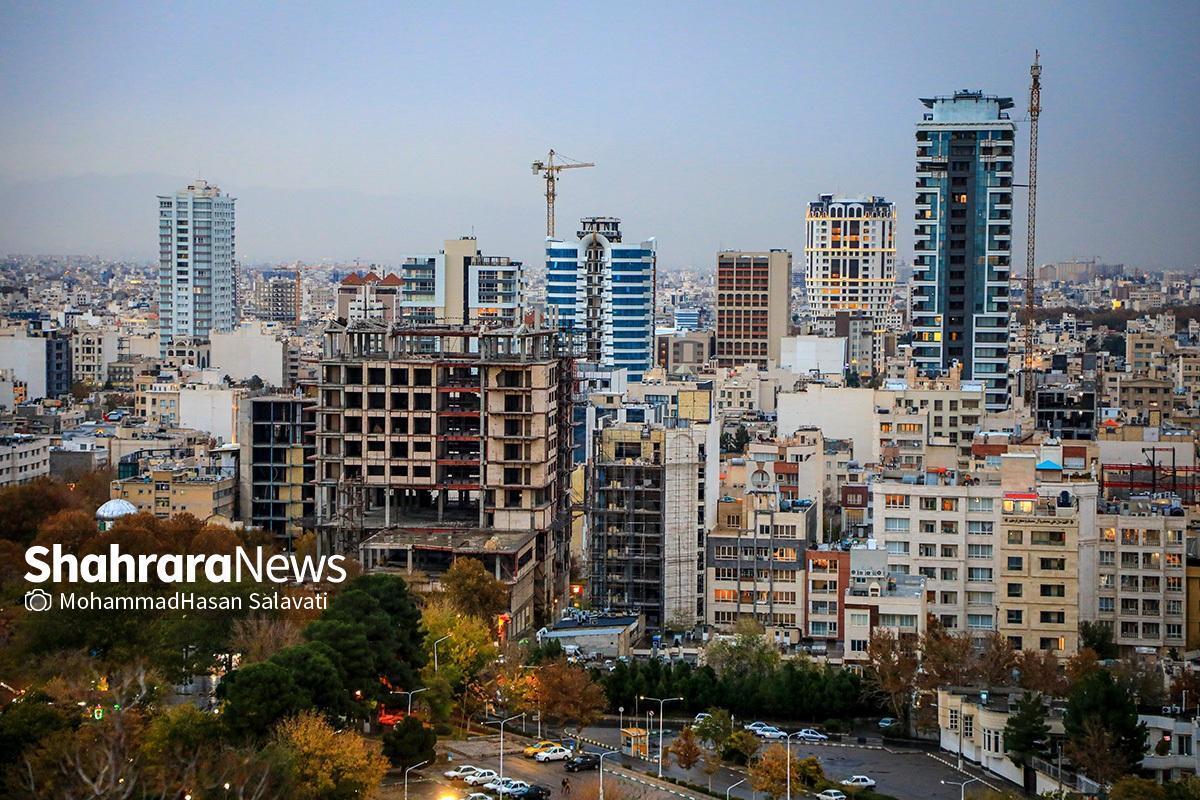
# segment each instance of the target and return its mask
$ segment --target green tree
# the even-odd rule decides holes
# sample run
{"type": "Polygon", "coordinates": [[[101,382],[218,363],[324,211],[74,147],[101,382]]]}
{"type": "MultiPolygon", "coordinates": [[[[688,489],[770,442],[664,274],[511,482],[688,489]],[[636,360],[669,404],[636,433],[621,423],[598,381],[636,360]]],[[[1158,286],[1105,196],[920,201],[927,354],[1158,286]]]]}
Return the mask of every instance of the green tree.
{"type": "Polygon", "coordinates": [[[50,703],[48,698],[38,693],[33,693],[16,702],[8,704],[0,715],[0,764],[15,764],[25,748],[54,733],[74,727],[77,720],[50,703]]]}
{"type": "Polygon", "coordinates": [[[1166,800],[1167,795],[1164,787],[1154,780],[1131,775],[1127,775],[1114,783],[1110,788],[1108,794],[1109,800],[1166,800]]]}
{"type": "Polygon", "coordinates": [[[349,712],[350,697],[342,681],[342,676],[336,664],[337,656],[328,645],[322,642],[308,642],[283,649],[272,656],[267,663],[275,664],[289,671],[299,692],[304,695],[304,708],[316,708],[333,716],[349,712]]]}
{"type": "Polygon", "coordinates": [[[735,730],[730,713],[723,709],[713,708],[708,711],[709,716],[695,726],[694,731],[699,740],[709,747],[719,752],[723,750],[726,743],[735,730]]]}
{"type": "Polygon", "coordinates": [[[348,731],[337,732],[321,717],[314,713],[305,713],[282,722],[276,730],[274,745],[282,754],[291,772],[292,784],[283,796],[296,800],[349,800],[373,796],[389,766],[387,760],[355,733],[348,731]]]}
{"type": "MultiPolygon", "coordinates": [[[[1136,771],[1146,749],[1147,732],[1145,724],[1138,721],[1137,709],[1133,699],[1114,679],[1108,671],[1102,670],[1086,676],[1072,690],[1063,720],[1065,733],[1072,748],[1072,759],[1079,763],[1079,757],[1088,760],[1094,769],[1100,761],[1107,761],[1116,777],[1136,771]]],[[[1090,778],[1107,782],[1106,777],[1088,772],[1090,778]]]]}
{"type": "MultiPolygon", "coordinates": [[[[788,783],[788,761],[785,746],[773,743],[749,768],[748,772],[752,788],[758,792],[764,792],[771,798],[781,798],[785,796],[788,783]]],[[[817,784],[826,779],[818,758],[812,757],[802,758],[798,756],[790,760],[791,782],[794,796],[804,794],[806,789],[816,788],[817,784]]]]}
{"type": "Polygon", "coordinates": [[[1004,739],[1008,757],[1013,764],[1022,767],[1030,766],[1032,757],[1046,755],[1050,731],[1047,722],[1045,706],[1041,695],[1035,692],[1025,694],[1018,702],[1015,712],[1009,716],[1004,732],[1004,739]]]}
{"type": "Polygon", "coordinates": [[[1098,622],[1084,621],[1080,623],[1079,634],[1079,650],[1092,649],[1100,660],[1114,659],[1118,657],[1118,649],[1114,641],[1112,628],[1098,622]]]}
{"type": "Polygon", "coordinates": [[[382,752],[394,768],[403,769],[425,761],[431,762],[435,758],[436,732],[417,717],[405,717],[382,736],[382,752]]]}
{"type": "Polygon", "coordinates": [[[235,734],[254,737],[265,735],[278,721],[305,708],[309,698],[296,684],[292,673],[284,667],[270,662],[261,662],[230,672],[221,683],[219,691],[224,700],[223,716],[228,727],[235,734]]]}
{"type": "Polygon", "coordinates": [[[739,730],[732,733],[725,742],[721,755],[727,760],[743,765],[749,764],[758,750],[761,743],[757,736],[747,730],[739,730]]]}

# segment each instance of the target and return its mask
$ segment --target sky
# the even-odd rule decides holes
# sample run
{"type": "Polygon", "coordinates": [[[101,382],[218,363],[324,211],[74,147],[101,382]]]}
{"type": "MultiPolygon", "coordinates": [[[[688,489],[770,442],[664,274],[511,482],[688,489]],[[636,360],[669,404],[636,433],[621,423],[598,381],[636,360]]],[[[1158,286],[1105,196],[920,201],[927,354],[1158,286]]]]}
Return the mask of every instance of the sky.
{"type": "MultiPolygon", "coordinates": [[[[899,257],[911,261],[916,124],[924,110],[917,98],[967,88],[1014,97],[1018,128],[1017,182],[1026,180],[1028,70],[1035,47],[1042,53],[1043,91],[1039,154],[1038,263],[1082,256],[1154,269],[1200,264],[1200,2],[643,3],[35,3],[0,1],[0,253],[81,254],[153,260],[157,250],[157,196],[200,176],[237,197],[237,250],[244,263],[306,260],[394,262],[407,254],[435,252],[446,238],[475,234],[484,253],[540,262],[545,231],[543,185],[529,165],[552,148],[598,167],[565,172],[559,186],[558,233],[572,233],[581,215],[618,215],[628,241],[656,237],[661,267],[712,266],[718,249],[790,248],[803,264],[805,203],[823,192],[884,195],[898,203],[899,257]]],[[[1016,211],[1014,264],[1023,264],[1024,212],[1016,211]]]]}

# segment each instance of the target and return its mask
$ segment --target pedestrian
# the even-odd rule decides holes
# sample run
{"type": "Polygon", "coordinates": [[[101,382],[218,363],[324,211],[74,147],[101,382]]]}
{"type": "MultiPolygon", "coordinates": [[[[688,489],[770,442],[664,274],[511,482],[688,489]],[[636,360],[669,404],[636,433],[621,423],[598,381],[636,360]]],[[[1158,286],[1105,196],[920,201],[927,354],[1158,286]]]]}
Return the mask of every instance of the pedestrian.
{"type": "Polygon", "coordinates": [[[569,797],[571,790],[571,786],[570,782],[568,778],[564,777],[561,784],[562,792],[563,797],[569,797]]]}

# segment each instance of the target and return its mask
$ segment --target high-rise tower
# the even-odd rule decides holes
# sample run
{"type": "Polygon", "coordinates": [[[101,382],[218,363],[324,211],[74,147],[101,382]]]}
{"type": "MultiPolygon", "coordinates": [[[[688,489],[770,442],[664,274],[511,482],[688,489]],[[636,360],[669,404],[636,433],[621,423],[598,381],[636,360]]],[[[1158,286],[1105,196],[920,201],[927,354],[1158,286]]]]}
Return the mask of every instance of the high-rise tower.
{"type": "Polygon", "coordinates": [[[818,200],[809,203],[806,215],[806,290],[811,313],[817,317],[829,317],[840,311],[868,315],[878,322],[882,321],[891,307],[895,280],[895,205],[881,197],[845,198],[823,193],[818,200]]]}
{"type": "Polygon", "coordinates": [[[788,250],[775,249],[761,252],[721,251],[717,257],[716,358],[719,366],[736,367],[749,362],[765,368],[768,360],[779,363],[781,339],[789,333],[792,255],[788,250]]]}
{"type": "Polygon", "coordinates": [[[963,90],[952,95],[921,99],[928,111],[917,125],[916,213],[912,319],[914,364],[923,372],[937,373],[959,362],[964,376],[985,383],[988,410],[1003,409],[1008,403],[1008,344],[1014,126],[1006,111],[1014,105],[1011,98],[984,95],[981,91],[963,90]]]}
{"type": "Polygon", "coordinates": [[[556,311],[560,327],[570,332],[577,357],[604,368],[626,369],[628,381],[640,381],[644,372],[653,365],[656,258],[654,238],[635,244],[623,244],[619,219],[610,217],[583,218],[575,241],[546,239],[547,287],[547,307],[556,311]]]}
{"type": "Polygon", "coordinates": [[[235,198],[221,193],[220,188],[198,179],[173,195],[158,195],[159,207],[160,267],[159,272],[159,311],[160,345],[163,353],[175,338],[207,338],[211,330],[228,331],[235,326],[234,296],[235,198]]]}

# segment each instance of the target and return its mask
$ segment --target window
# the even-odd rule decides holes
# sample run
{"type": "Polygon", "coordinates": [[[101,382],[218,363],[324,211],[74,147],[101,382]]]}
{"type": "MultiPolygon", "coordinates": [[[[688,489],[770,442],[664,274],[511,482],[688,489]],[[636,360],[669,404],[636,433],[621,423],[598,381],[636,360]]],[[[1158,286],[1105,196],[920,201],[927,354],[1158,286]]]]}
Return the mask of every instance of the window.
{"type": "Polygon", "coordinates": [[[870,623],[870,616],[869,612],[851,612],[849,615],[849,624],[859,626],[868,626],[870,623]]]}
{"type": "Polygon", "coordinates": [[[1007,543],[1010,545],[1019,545],[1023,544],[1023,532],[1019,530],[1010,530],[1007,534],[1007,543]]]}
{"type": "Polygon", "coordinates": [[[1019,556],[1009,556],[1007,559],[1007,569],[1010,571],[1021,571],[1023,568],[1023,557],[1019,556]]]}
{"type": "Polygon", "coordinates": [[[892,532],[908,532],[910,529],[910,520],[907,518],[901,518],[887,517],[885,520],[885,531],[892,532]]]}
{"type": "Polygon", "coordinates": [[[968,569],[968,582],[990,582],[993,578],[993,571],[991,568],[977,567],[972,567],[968,569]]]}
{"type": "Polygon", "coordinates": [[[885,508],[909,508],[909,496],[901,494],[885,494],[885,508]]]}
{"type": "Polygon", "coordinates": [[[1065,637],[1041,637],[1039,642],[1039,646],[1041,650],[1062,651],[1065,647],[1065,637]]]}
{"type": "Polygon", "coordinates": [[[952,731],[957,731],[959,724],[959,709],[949,709],[948,729],[952,731]]]}
{"type": "Polygon", "coordinates": [[[1043,597],[1065,597],[1065,584],[1042,584],[1040,587],[1040,595],[1043,597]]]}
{"type": "Polygon", "coordinates": [[[1039,563],[1040,569],[1044,571],[1065,571],[1065,558],[1040,558],[1039,563]]]}
{"type": "Polygon", "coordinates": [[[1007,597],[1021,597],[1023,593],[1023,588],[1021,584],[1017,583],[1009,583],[1007,586],[1007,597]]]}
{"type": "Polygon", "coordinates": [[[987,521],[969,520],[968,524],[967,534],[990,535],[993,533],[993,522],[987,521]]]}
{"type": "Polygon", "coordinates": [[[852,652],[866,652],[868,645],[868,641],[859,639],[850,639],[850,648],[852,652]]]}
{"type": "Polygon", "coordinates": [[[1009,609],[1006,613],[1006,619],[1008,624],[1019,625],[1023,623],[1023,611],[1019,609],[1009,609]]]}
{"type": "Polygon", "coordinates": [[[1044,610],[1040,612],[1040,622],[1046,624],[1065,624],[1065,611],[1048,611],[1044,610]]]}
{"type": "Polygon", "coordinates": [[[973,737],[973,722],[974,720],[973,715],[963,715],[963,734],[965,738],[969,738],[973,737]]]}
{"type": "Polygon", "coordinates": [[[993,628],[993,617],[989,614],[968,614],[968,628],[978,630],[989,630],[993,628]]]}
{"type": "Polygon", "coordinates": [[[986,498],[972,497],[968,499],[968,512],[992,512],[993,508],[993,498],[986,498]]]}
{"type": "Polygon", "coordinates": [[[1110,613],[1115,610],[1115,602],[1113,597],[1102,597],[1098,599],[1098,610],[1101,612],[1110,613]]]}
{"type": "Polygon", "coordinates": [[[1065,531],[1060,529],[1055,530],[1036,530],[1031,532],[1031,544],[1045,546],[1065,546],[1065,531]]]}
{"type": "Polygon", "coordinates": [[[992,545],[976,544],[968,544],[968,558],[979,559],[989,559],[993,557],[993,549],[992,545]]]}

